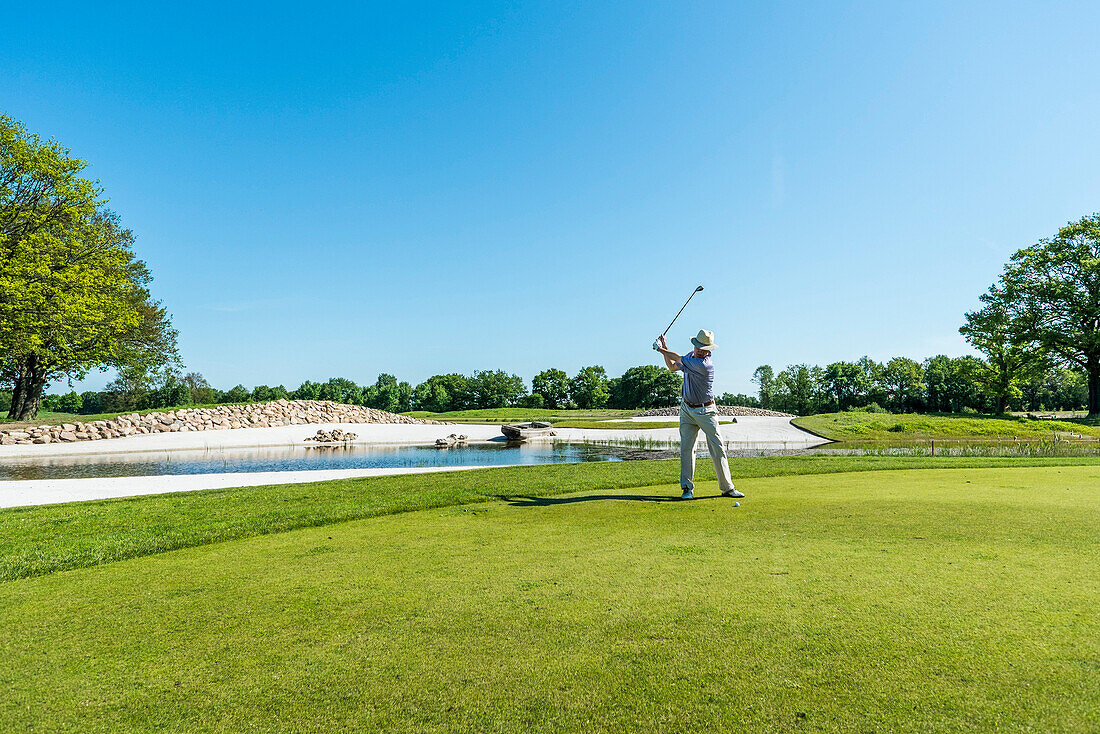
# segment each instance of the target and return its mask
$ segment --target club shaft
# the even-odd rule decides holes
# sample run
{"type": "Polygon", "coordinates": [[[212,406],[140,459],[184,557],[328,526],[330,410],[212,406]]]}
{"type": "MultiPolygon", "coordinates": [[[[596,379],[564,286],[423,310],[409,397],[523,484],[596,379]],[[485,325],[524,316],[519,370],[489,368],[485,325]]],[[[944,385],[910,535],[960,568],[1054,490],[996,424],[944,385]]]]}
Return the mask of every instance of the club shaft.
{"type": "Polygon", "coordinates": [[[681,308],[674,318],[662,333],[662,336],[666,336],[668,331],[672,326],[686,307],[690,301],[698,291],[698,290],[693,291],[685,303],[681,308]]]}

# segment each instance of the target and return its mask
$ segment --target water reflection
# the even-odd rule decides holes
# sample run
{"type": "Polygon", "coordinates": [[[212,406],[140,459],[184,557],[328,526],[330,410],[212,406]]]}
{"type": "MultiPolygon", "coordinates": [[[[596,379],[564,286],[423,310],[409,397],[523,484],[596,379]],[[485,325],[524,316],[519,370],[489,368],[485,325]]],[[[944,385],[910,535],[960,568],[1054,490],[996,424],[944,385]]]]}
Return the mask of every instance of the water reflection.
{"type": "Polygon", "coordinates": [[[49,479],[308,470],[374,468],[398,468],[494,465],[514,465],[622,460],[626,452],[607,447],[560,444],[481,444],[443,449],[427,446],[386,447],[355,445],[332,447],[309,447],[299,446],[159,452],[140,452],[120,454],[36,457],[19,457],[0,462],[0,479],[49,479]]]}

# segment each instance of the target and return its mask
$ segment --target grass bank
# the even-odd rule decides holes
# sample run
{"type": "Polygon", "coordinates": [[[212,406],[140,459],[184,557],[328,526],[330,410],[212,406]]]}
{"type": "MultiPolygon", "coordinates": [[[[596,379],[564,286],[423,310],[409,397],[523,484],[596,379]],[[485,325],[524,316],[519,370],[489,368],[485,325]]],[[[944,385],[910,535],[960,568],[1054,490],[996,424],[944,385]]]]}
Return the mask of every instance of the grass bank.
{"type": "Polygon", "coordinates": [[[1100,438],[1100,422],[1087,420],[1073,421],[1035,420],[1024,417],[974,417],[950,415],[865,413],[861,412],[843,412],[799,417],[792,420],[794,425],[835,441],[902,441],[918,439],[1003,439],[1048,440],[1057,435],[1062,438],[1100,438]]]}
{"type": "MultiPolygon", "coordinates": [[[[1098,466],[1027,468],[1015,460],[1007,468],[843,473],[741,479],[749,496],[738,509],[726,500],[671,501],[666,466],[623,469],[655,472],[641,486],[541,497],[524,486],[508,486],[511,500],[425,510],[210,545],[0,585],[1,720],[9,730],[156,731],[819,731],[1095,731],[1100,725],[1100,623],[1097,619],[1100,505],[1098,466]]],[[[483,472],[479,479],[532,480],[550,466],[530,474],[509,470],[483,472]]],[[[844,467],[842,461],[802,465],[844,467]]]]}
{"type": "MultiPolygon", "coordinates": [[[[545,497],[580,491],[601,491],[675,483],[679,474],[678,460],[545,465],[329,481],[325,482],[197,491],[0,510],[0,581],[36,576],[229,540],[405,512],[478,503],[520,494],[545,497]]],[[[1068,457],[1023,459],[854,456],[796,456],[731,459],[731,471],[738,482],[748,478],[922,468],[964,468],[1023,466],[1100,466],[1098,459],[1068,457]]],[[[701,481],[714,480],[713,464],[701,459],[696,472],[701,481]]]]}

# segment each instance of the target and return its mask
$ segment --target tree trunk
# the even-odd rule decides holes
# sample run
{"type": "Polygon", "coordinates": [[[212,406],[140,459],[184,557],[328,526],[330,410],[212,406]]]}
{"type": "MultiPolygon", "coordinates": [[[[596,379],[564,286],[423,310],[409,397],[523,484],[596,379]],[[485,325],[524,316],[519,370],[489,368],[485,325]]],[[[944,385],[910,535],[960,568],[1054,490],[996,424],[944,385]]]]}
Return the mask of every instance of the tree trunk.
{"type": "Polygon", "coordinates": [[[47,372],[40,363],[36,355],[31,355],[20,364],[14,387],[11,407],[9,411],[8,417],[15,420],[32,420],[37,416],[46,382],[47,372]]]}
{"type": "Polygon", "coordinates": [[[1100,417],[1100,355],[1089,359],[1087,370],[1088,376],[1088,417],[1093,418],[1100,417]]]}

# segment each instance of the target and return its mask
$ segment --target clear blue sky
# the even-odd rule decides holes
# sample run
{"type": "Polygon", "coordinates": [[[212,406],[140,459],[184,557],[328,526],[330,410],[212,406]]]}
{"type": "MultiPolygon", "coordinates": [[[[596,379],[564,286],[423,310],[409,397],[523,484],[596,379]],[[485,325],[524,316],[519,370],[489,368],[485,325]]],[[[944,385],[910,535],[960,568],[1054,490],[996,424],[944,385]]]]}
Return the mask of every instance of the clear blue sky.
{"type": "MultiPolygon", "coordinates": [[[[0,111],[65,144],[90,164],[155,275],[153,290],[173,314],[185,363],[221,388],[342,376],[369,383],[383,370],[415,383],[434,373],[499,367],[529,379],[542,368],[602,364],[613,377],[632,365],[657,362],[649,345],[699,282],[706,286],[670,334],[681,345],[701,326],[717,333],[718,390],[747,391],[756,365],[969,353],[956,329],[1011,253],[1100,207],[1099,4],[1002,2],[638,3],[508,2],[292,4],[30,3],[9,7],[0,34],[0,111]]],[[[92,374],[82,386],[98,388],[111,376],[92,374]]]]}

